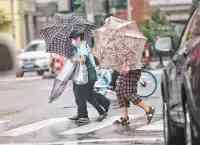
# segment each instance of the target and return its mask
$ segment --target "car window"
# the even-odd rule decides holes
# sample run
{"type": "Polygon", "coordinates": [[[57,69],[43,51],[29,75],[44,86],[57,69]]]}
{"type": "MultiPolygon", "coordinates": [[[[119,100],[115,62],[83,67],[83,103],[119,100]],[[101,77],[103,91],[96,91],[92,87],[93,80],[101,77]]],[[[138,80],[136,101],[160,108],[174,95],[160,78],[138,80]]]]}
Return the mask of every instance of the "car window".
{"type": "Polygon", "coordinates": [[[36,44],[31,44],[27,47],[25,51],[27,52],[34,51],[45,51],[46,48],[45,43],[34,43],[36,44]]]}

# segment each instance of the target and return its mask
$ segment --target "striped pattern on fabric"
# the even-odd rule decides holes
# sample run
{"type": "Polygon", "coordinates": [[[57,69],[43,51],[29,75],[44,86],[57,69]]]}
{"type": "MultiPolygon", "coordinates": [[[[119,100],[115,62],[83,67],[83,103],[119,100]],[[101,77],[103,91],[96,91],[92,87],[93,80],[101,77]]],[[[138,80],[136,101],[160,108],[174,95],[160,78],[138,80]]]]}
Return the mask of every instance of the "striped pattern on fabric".
{"type": "Polygon", "coordinates": [[[64,15],[62,14],[56,14],[53,19],[53,22],[41,29],[40,34],[47,44],[47,52],[54,53],[67,57],[71,57],[73,54],[73,48],[71,43],[70,34],[73,32],[84,33],[85,35],[85,39],[88,43],[92,36],[92,29],[96,28],[94,27],[96,26],[92,24],[83,18],[83,17],[73,13],[73,14],[64,15]]]}

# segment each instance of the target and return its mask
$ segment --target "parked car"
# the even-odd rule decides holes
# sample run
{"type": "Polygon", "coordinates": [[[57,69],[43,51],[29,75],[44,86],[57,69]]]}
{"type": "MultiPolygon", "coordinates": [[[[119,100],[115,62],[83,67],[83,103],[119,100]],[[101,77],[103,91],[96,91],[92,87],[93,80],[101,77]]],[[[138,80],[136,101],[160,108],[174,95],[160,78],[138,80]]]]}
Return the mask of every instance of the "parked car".
{"type": "Polygon", "coordinates": [[[50,54],[46,52],[46,45],[44,41],[42,40],[33,40],[35,41],[31,41],[23,51],[17,56],[18,62],[18,67],[16,75],[18,77],[23,77],[24,73],[27,72],[37,72],[38,75],[43,75],[45,71],[48,71],[49,69],[50,58],[50,54]]]}
{"type": "Polygon", "coordinates": [[[12,37],[12,36],[7,33],[0,32],[0,72],[4,72],[4,73],[8,71],[13,70],[15,67],[15,50],[16,50],[15,48],[14,41],[12,37]]]}
{"type": "Polygon", "coordinates": [[[178,49],[173,49],[172,43],[170,39],[162,38],[156,42],[155,50],[163,52],[170,49],[177,50],[174,54],[166,67],[164,68],[161,83],[163,102],[164,131],[165,145],[200,145],[200,47],[196,47],[189,51],[190,48],[186,45],[192,39],[190,34],[194,32],[194,27],[197,26],[196,22],[198,18],[200,21],[200,8],[197,8],[192,14],[187,24],[181,37],[180,43],[178,49]],[[162,45],[164,40],[166,45],[162,45]]]}

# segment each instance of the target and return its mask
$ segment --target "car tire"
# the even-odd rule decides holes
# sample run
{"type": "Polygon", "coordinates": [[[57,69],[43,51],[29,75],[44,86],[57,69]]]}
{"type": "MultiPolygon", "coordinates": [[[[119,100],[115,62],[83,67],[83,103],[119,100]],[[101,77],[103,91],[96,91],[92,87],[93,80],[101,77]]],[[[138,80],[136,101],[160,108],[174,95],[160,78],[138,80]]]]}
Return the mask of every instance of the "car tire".
{"type": "Polygon", "coordinates": [[[15,51],[16,49],[14,45],[15,44],[13,39],[10,35],[6,33],[0,32],[0,72],[5,72],[15,69],[16,65],[15,58],[15,51]]]}
{"type": "Polygon", "coordinates": [[[163,131],[164,139],[164,141],[165,145],[169,145],[169,123],[167,113],[168,115],[167,107],[167,103],[164,102],[163,105],[163,125],[164,131],[163,129],[164,133],[163,131]]]}
{"type": "Polygon", "coordinates": [[[19,71],[16,73],[16,77],[19,78],[20,78],[24,76],[24,72],[23,71],[19,71]]]}
{"type": "MultiPolygon", "coordinates": [[[[168,94],[167,85],[163,83],[161,83],[161,91],[163,102],[163,125],[164,131],[163,129],[164,139],[164,144],[167,145],[184,145],[185,142],[184,137],[184,127],[182,127],[178,126],[175,122],[174,123],[170,117],[170,112],[168,104],[169,99],[168,94]]],[[[165,82],[167,81],[162,81],[165,82]]]]}
{"type": "Polygon", "coordinates": [[[166,102],[164,102],[163,105],[163,118],[164,134],[164,141],[165,145],[180,145],[178,144],[184,145],[185,142],[184,137],[184,128],[179,126],[175,125],[176,124],[172,122],[169,117],[169,112],[168,107],[166,102]]]}
{"type": "Polygon", "coordinates": [[[42,76],[44,73],[44,71],[42,70],[38,71],[37,70],[37,74],[40,76],[42,76]]]}
{"type": "Polygon", "coordinates": [[[195,128],[194,125],[195,127],[195,123],[194,123],[192,118],[190,114],[188,105],[186,103],[185,108],[185,131],[186,145],[196,145],[200,143],[198,137],[195,138],[194,132],[195,128]]]}

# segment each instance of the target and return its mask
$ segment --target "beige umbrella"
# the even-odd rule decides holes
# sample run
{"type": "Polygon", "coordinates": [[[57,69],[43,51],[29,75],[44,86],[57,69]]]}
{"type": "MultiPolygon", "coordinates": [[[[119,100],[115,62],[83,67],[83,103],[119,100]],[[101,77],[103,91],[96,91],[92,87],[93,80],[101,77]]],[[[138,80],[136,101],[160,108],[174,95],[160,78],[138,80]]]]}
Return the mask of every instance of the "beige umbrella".
{"type": "Polygon", "coordinates": [[[95,31],[95,39],[96,45],[94,51],[95,56],[98,58],[102,67],[110,67],[114,69],[119,71],[122,64],[126,61],[132,69],[136,69],[141,67],[141,63],[142,55],[144,49],[144,45],[146,41],[146,38],[140,33],[138,28],[135,22],[122,20],[114,17],[109,17],[106,21],[105,25],[95,31]]]}

